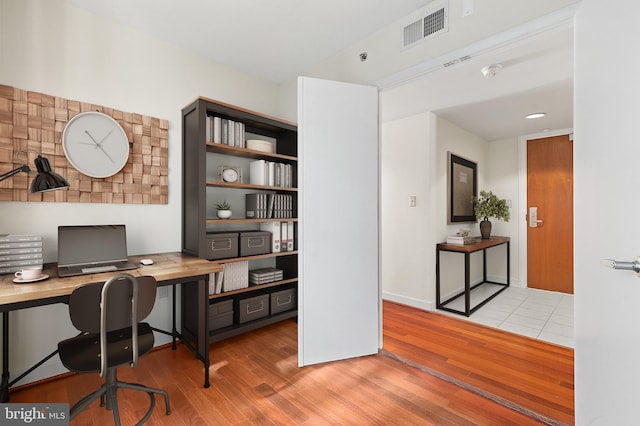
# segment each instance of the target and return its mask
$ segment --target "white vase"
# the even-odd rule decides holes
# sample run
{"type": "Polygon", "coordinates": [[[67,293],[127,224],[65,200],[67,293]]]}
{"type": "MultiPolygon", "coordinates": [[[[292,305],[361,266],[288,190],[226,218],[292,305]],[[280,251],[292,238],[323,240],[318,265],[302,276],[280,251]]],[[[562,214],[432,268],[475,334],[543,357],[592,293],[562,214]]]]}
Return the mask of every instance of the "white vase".
{"type": "Polygon", "coordinates": [[[223,219],[227,219],[231,217],[232,213],[232,211],[230,210],[217,210],[217,214],[218,218],[223,219]]]}

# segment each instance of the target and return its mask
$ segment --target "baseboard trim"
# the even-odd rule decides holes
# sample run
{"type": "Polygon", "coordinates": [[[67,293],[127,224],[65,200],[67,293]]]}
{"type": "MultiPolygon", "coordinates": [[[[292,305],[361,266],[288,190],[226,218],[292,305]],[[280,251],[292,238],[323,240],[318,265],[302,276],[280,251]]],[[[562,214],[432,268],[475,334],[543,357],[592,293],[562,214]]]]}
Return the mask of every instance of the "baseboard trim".
{"type": "Polygon", "coordinates": [[[431,301],[427,301],[396,294],[387,292],[382,292],[382,299],[423,310],[428,311],[435,311],[435,303],[431,301]]]}

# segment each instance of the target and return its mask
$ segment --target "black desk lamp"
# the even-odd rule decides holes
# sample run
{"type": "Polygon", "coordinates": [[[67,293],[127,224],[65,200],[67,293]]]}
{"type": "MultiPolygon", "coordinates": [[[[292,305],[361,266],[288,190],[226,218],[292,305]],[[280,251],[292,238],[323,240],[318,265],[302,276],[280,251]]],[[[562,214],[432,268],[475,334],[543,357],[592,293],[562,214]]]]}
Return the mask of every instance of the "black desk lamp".
{"type": "MultiPolygon", "coordinates": [[[[69,188],[69,184],[65,178],[58,174],[52,171],[50,164],[47,158],[38,155],[34,161],[38,172],[38,174],[33,180],[30,188],[32,193],[37,193],[69,188]]],[[[0,176],[0,182],[20,172],[30,173],[32,171],[27,164],[25,164],[19,167],[1,175],[0,176]]]]}

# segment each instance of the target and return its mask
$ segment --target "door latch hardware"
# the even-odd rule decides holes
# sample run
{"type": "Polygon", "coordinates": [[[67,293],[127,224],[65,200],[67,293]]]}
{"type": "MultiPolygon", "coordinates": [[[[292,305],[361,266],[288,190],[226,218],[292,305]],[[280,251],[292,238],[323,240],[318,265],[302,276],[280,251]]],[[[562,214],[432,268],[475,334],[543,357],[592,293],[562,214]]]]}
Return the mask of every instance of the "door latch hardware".
{"type": "Polygon", "coordinates": [[[618,261],[611,259],[603,259],[600,263],[604,266],[612,269],[623,270],[629,270],[634,271],[640,278],[640,256],[635,259],[636,260],[630,261],[618,261]]]}

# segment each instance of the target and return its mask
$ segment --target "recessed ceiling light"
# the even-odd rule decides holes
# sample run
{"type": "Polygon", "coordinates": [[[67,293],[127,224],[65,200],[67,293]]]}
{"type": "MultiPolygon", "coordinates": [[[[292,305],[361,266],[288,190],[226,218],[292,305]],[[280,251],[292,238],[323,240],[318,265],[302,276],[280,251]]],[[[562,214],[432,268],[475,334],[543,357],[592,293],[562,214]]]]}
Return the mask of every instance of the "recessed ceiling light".
{"type": "Polygon", "coordinates": [[[541,113],[534,113],[526,115],[525,118],[530,119],[534,119],[543,117],[547,114],[545,113],[539,112],[541,113]]]}

